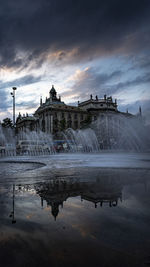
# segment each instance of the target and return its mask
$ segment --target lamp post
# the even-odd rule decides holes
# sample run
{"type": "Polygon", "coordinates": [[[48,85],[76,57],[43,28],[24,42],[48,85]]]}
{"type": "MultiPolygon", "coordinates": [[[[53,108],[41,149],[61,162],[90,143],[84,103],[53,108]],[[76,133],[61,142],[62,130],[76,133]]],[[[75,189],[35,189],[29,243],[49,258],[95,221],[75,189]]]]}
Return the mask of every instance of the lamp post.
{"type": "Polygon", "coordinates": [[[16,87],[12,87],[13,91],[12,93],[11,91],[11,94],[13,98],[13,126],[15,126],[15,91],[18,89],[16,87]]]}

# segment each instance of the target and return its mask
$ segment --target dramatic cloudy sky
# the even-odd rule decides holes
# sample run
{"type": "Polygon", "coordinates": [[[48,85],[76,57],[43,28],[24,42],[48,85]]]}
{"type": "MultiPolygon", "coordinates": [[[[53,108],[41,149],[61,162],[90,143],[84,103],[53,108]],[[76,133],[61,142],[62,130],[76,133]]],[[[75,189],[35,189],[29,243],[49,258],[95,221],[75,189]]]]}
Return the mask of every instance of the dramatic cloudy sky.
{"type": "Polygon", "coordinates": [[[12,86],[17,86],[16,99],[16,106],[17,112],[32,114],[39,104],[40,95],[44,100],[48,94],[52,84],[54,84],[56,89],[66,103],[76,104],[78,100],[82,101],[87,99],[91,93],[102,98],[104,94],[111,95],[118,100],[120,110],[124,111],[128,108],[131,113],[137,113],[140,104],[146,117],[150,116],[150,0],[57,0],[1,0],[0,13],[0,118],[1,120],[7,116],[12,118],[12,99],[10,94],[12,86]]]}

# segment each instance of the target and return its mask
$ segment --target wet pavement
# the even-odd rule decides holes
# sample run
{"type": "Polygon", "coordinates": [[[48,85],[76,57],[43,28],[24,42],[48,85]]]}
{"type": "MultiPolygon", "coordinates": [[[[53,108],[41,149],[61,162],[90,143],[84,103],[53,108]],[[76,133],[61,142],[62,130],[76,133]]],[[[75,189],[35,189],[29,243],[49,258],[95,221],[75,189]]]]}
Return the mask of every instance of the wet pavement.
{"type": "Polygon", "coordinates": [[[51,155],[48,157],[29,157],[0,159],[0,209],[1,213],[0,220],[0,266],[4,267],[11,266],[92,266],[96,267],[103,266],[107,267],[111,266],[150,266],[150,167],[149,162],[150,158],[149,154],[117,154],[106,153],[102,154],[65,154],[51,155]]]}

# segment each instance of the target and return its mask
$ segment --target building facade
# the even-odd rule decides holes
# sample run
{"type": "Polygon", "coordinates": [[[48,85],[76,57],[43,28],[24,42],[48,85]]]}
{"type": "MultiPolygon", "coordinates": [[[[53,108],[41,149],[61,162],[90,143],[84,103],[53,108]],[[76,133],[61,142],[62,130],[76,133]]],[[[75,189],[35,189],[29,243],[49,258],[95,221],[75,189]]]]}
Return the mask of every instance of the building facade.
{"type": "Polygon", "coordinates": [[[28,114],[21,116],[21,114],[20,113],[16,121],[16,127],[18,132],[29,130],[42,131],[48,134],[55,134],[68,128],[71,128],[75,130],[81,128],[82,123],[88,119],[89,115],[89,114],[86,110],[79,107],[67,105],[63,102],[62,102],[60,96],[58,99],[57,94],[57,93],[53,85],[49,93],[49,98],[46,98],[45,102],[43,103],[41,98],[40,101],[40,106],[35,112],[33,116],[28,116],[28,114]]]}
{"type": "MultiPolygon", "coordinates": [[[[78,102],[78,106],[74,106],[68,105],[61,101],[61,97],[57,97],[57,93],[53,85],[49,93],[49,97],[43,103],[41,97],[40,101],[40,105],[32,117],[27,114],[22,116],[20,113],[16,121],[16,128],[18,133],[29,131],[42,131],[48,134],[52,134],[55,138],[61,132],[69,128],[75,129],[80,129],[85,127],[92,122],[93,126],[95,121],[95,126],[101,134],[101,141],[103,135],[103,140],[108,139],[114,138],[117,134],[122,122],[121,117],[131,118],[135,117],[127,111],[126,113],[118,111],[117,104],[117,100],[113,101],[112,96],[108,97],[104,94],[104,98],[99,99],[97,95],[94,99],[91,94],[89,99],[83,102],[78,102]]],[[[141,108],[140,110],[139,110],[141,115],[141,108]]]]}

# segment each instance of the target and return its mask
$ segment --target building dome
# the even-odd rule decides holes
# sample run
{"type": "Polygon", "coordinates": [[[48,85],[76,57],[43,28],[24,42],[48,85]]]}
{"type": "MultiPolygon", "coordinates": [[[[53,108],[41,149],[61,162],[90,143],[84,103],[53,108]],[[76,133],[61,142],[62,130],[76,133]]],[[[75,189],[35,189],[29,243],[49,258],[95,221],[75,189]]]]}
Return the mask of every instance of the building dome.
{"type": "Polygon", "coordinates": [[[56,91],[54,87],[54,85],[52,85],[52,87],[50,91],[50,93],[56,93],[56,91]]]}
{"type": "Polygon", "coordinates": [[[52,87],[50,91],[50,98],[52,99],[56,99],[57,92],[56,91],[54,87],[54,85],[52,85],[52,87]]]}

